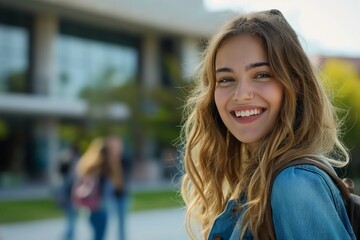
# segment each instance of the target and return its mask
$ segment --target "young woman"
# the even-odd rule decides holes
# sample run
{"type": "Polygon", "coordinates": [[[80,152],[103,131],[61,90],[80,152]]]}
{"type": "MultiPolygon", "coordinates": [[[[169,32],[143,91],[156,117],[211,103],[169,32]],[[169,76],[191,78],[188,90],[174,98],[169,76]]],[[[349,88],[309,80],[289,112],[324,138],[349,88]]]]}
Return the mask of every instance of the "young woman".
{"type": "Polygon", "coordinates": [[[77,166],[77,173],[78,177],[96,177],[100,180],[101,202],[99,207],[90,211],[89,218],[94,234],[93,240],[103,240],[105,236],[108,218],[108,214],[107,203],[113,202],[116,208],[115,211],[118,218],[118,239],[126,239],[126,225],[125,225],[128,203],[128,198],[126,188],[126,177],[129,173],[128,169],[124,169],[124,162],[122,158],[123,154],[123,144],[120,138],[114,136],[110,136],[105,138],[97,138],[92,141],[86,151],[80,159],[77,166]]]}
{"type": "Polygon", "coordinates": [[[201,239],[270,239],[264,222],[267,203],[271,206],[273,226],[277,239],[355,239],[340,192],[330,178],[323,170],[311,165],[298,165],[287,168],[274,177],[275,172],[290,161],[301,158],[310,158],[337,167],[344,167],[349,161],[348,153],[338,138],[338,127],[334,110],[320,82],[315,76],[310,63],[299,42],[296,34],[278,9],[253,13],[236,18],[223,27],[210,41],[206,49],[197,84],[186,105],[185,120],[183,131],[185,172],[182,185],[182,194],[187,206],[187,227],[192,238],[196,238],[193,228],[192,220],[199,222],[202,229],[201,239]],[[270,182],[275,178],[273,186],[270,182]]]}

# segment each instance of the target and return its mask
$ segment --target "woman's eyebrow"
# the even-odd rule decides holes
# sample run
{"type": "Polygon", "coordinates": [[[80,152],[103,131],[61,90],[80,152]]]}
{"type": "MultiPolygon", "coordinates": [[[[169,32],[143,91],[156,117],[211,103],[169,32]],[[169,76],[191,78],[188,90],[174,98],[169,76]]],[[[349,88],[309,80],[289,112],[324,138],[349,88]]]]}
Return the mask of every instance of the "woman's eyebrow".
{"type": "Polygon", "coordinates": [[[231,68],[225,67],[220,68],[216,69],[216,73],[223,72],[234,72],[231,68]]]}
{"type": "Polygon", "coordinates": [[[269,63],[267,62],[256,62],[258,63],[253,63],[246,66],[245,69],[247,71],[253,68],[259,67],[262,66],[269,66],[269,63]]]}
{"type": "MultiPolygon", "coordinates": [[[[269,66],[269,63],[267,62],[255,62],[257,63],[252,63],[246,66],[245,65],[245,70],[248,71],[253,68],[264,66],[269,66]]],[[[234,72],[234,70],[228,67],[222,67],[215,70],[216,73],[225,72],[234,72]]]]}

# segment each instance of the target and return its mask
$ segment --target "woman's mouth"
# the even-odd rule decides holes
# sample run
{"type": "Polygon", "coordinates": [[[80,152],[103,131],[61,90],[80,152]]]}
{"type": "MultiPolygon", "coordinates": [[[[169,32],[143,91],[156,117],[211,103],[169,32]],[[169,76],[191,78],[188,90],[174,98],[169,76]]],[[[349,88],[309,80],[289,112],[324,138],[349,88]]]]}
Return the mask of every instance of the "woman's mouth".
{"type": "Polygon", "coordinates": [[[253,108],[255,109],[239,110],[232,111],[232,114],[237,118],[241,118],[253,116],[259,115],[265,111],[265,109],[261,108],[253,108]]]}

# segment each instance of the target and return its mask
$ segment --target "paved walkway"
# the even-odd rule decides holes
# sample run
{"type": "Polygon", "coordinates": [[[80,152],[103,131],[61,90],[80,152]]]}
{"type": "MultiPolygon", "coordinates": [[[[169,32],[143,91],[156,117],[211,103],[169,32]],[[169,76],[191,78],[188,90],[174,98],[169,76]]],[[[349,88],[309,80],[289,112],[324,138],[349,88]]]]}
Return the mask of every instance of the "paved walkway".
{"type": "MultiPolygon", "coordinates": [[[[185,209],[167,209],[146,211],[130,214],[128,221],[128,240],[141,240],[145,239],[156,240],[184,240],[189,239],[186,233],[184,224],[185,218],[185,209]]],[[[8,224],[0,225],[0,240],[61,240],[61,236],[64,226],[64,219],[52,219],[48,220],[36,221],[24,223],[8,224]]],[[[78,219],[76,233],[76,240],[91,240],[91,230],[89,227],[86,216],[83,213],[78,219]]],[[[117,240],[116,221],[115,216],[110,216],[109,225],[107,231],[107,236],[106,240],[117,240]]]]}

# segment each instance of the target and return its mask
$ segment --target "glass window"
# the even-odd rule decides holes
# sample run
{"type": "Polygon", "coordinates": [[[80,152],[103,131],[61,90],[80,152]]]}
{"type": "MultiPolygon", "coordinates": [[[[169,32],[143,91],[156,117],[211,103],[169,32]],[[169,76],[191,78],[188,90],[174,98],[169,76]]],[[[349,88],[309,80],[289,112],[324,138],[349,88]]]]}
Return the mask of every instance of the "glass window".
{"type": "Polygon", "coordinates": [[[109,32],[104,33],[99,30],[90,31],[85,27],[73,27],[69,30],[69,24],[62,24],[62,31],[57,40],[57,49],[58,77],[55,89],[55,95],[62,98],[71,99],[81,98],[82,94],[87,88],[97,86],[101,84],[113,87],[120,86],[136,77],[138,69],[138,49],[136,45],[126,44],[121,42],[122,38],[128,38],[121,35],[117,35],[113,33],[109,32]]]}
{"type": "Polygon", "coordinates": [[[25,117],[21,118],[17,116],[0,116],[0,151],[2,155],[2,159],[0,162],[0,188],[16,186],[23,184],[27,180],[33,180],[40,179],[45,175],[46,158],[41,158],[41,154],[36,150],[46,148],[46,141],[36,145],[33,131],[31,130],[35,127],[33,119],[25,117]]]}
{"type": "Polygon", "coordinates": [[[25,22],[27,21],[21,13],[16,13],[0,9],[0,75],[0,93],[4,93],[8,92],[13,93],[24,93],[29,92],[29,82],[27,78],[27,74],[29,65],[29,59],[28,55],[29,51],[29,29],[25,22]]]}

